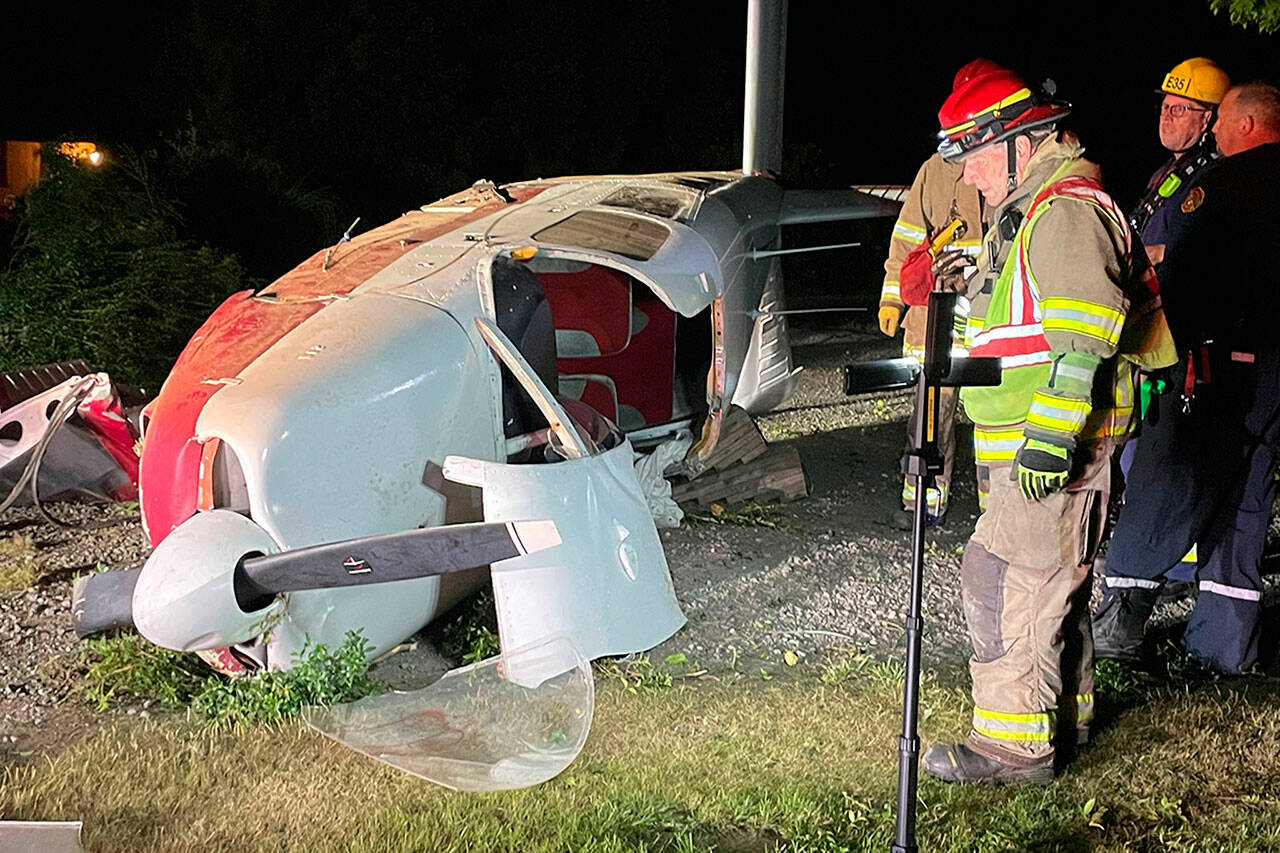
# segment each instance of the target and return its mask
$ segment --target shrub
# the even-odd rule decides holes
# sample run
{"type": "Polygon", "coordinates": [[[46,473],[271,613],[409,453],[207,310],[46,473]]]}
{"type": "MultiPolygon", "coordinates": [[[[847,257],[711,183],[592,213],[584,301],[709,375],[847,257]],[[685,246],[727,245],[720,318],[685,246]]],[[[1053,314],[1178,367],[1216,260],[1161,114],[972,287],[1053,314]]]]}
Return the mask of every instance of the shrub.
{"type": "Polygon", "coordinates": [[[248,285],[237,259],[213,248],[194,246],[181,238],[174,206],[155,187],[156,154],[139,155],[123,149],[107,168],[95,169],[78,165],[46,148],[44,178],[27,197],[20,216],[16,250],[10,268],[0,272],[0,369],[12,369],[80,357],[118,379],[156,389],[192,332],[227,295],[248,285]]]}
{"type": "Polygon", "coordinates": [[[331,651],[322,644],[306,646],[288,671],[272,671],[231,680],[207,672],[196,657],[153,646],[135,633],[85,641],[88,660],[85,696],[102,711],[124,698],[150,700],[170,709],[189,705],[198,715],[214,723],[238,724],[275,721],[294,716],[303,706],[337,704],[381,692],[381,686],[369,677],[366,660],[367,642],[357,631],[350,631],[341,646],[331,651]]]}

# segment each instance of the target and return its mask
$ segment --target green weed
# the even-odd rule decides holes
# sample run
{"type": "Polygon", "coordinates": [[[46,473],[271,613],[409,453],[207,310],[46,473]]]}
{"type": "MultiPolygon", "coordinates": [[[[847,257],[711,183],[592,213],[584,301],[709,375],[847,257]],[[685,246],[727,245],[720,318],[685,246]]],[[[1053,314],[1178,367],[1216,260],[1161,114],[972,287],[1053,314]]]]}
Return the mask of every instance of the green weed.
{"type": "Polygon", "coordinates": [[[198,692],[209,674],[206,666],[195,656],[158,647],[134,633],[85,639],[81,647],[87,666],[84,684],[84,697],[102,712],[121,699],[149,700],[169,708],[187,705],[198,692]]]}
{"type": "Polygon", "coordinates": [[[762,527],[774,529],[792,529],[793,525],[779,515],[780,505],[772,504],[764,504],[752,501],[733,507],[727,507],[719,503],[712,503],[706,511],[685,511],[685,518],[695,523],[701,523],[750,527],[762,527]]]}
{"type": "MultiPolygon", "coordinates": [[[[646,653],[630,659],[602,659],[595,663],[596,672],[606,678],[620,683],[627,692],[634,693],[644,690],[649,690],[672,687],[674,675],[668,670],[654,665],[646,653]]],[[[687,663],[682,653],[668,657],[676,659],[676,663],[682,665],[687,663]]]]}
{"type": "Polygon", "coordinates": [[[357,631],[349,631],[342,645],[330,652],[323,644],[309,645],[295,658],[294,664],[288,671],[271,671],[252,676],[230,680],[213,677],[206,680],[193,702],[193,708],[207,719],[221,723],[240,724],[277,721],[295,716],[302,707],[310,705],[329,705],[352,701],[381,691],[381,686],[368,676],[366,662],[368,643],[357,631]]]}
{"type": "Polygon", "coordinates": [[[166,708],[190,706],[200,718],[217,723],[250,723],[288,719],[306,705],[336,704],[379,692],[381,687],[368,676],[366,663],[367,641],[357,632],[349,632],[342,645],[331,651],[321,644],[307,646],[288,671],[272,671],[231,680],[210,673],[195,656],[156,647],[135,633],[87,640],[83,646],[87,661],[84,696],[101,711],[124,699],[152,701],[166,708]]]}
{"type": "Polygon", "coordinates": [[[449,618],[439,628],[438,648],[442,655],[468,665],[496,656],[500,651],[500,639],[497,630],[497,619],[491,589],[486,588],[458,607],[449,618]]]}
{"type": "Polygon", "coordinates": [[[138,501],[124,501],[110,505],[110,511],[114,514],[120,516],[132,517],[139,516],[140,512],[140,506],[138,501]]]}

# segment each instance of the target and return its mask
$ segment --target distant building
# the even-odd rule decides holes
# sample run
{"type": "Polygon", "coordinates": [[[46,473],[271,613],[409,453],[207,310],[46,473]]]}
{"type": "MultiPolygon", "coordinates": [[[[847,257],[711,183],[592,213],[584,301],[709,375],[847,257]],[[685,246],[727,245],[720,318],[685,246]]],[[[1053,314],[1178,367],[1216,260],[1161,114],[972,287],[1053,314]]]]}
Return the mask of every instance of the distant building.
{"type": "Polygon", "coordinates": [[[17,197],[25,193],[38,182],[40,174],[41,156],[41,143],[22,141],[0,141],[0,217],[7,217],[15,206],[17,197]]]}
{"type": "MultiPolygon", "coordinates": [[[[16,205],[17,199],[28,191],[39,181],[41,174],[42,142],[0,140],[0,218],[8,218],[16,205]]],[[[69,158],[95,166],[102,164],[103,154],[93,142],[63,142],[58,145],[58,152],[69,158]]]]}

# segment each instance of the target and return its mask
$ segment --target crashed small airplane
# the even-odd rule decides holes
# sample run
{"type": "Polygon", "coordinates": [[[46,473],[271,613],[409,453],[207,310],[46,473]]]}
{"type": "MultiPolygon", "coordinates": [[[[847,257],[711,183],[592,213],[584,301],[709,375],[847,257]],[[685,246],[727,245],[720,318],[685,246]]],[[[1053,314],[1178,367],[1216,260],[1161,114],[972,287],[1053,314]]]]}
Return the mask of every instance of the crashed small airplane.
{"type": "MultiPolygon", "coordinates": [[[[307,643],[340,644],[349,630],[361,630],[372,656],[382,655],[491,577],[503,655],[493,671],[529,689],[552,683],[595,657],[646,650],[669,638],[683,623],[658,535],[633,469],[633,445],[655,445],[685,430],[697,435],[681,466],[696,474],[713,452],[730,405],[758,414],[782,403],[794,386],[779,257],[785,225],[894,215],[898,204],[865,191],[788,191],[771,175],[779,160],[785,6],[751,2],[746,133],[743,170],[560,178],[499,185],[483,182],[317,253],[268,287],[231,296],[194,335],[142,419],[141,510],[154,551],[141,570],[90,576],[75,589],[75,620],[82,633],[126,623],[160,646],[197,653],[230,674],[289,667],[307,643]]],[[[408,767],[457,788],[476,785],[408,767]]],[[[360,736],[337,734],[331,714],[327,731],[359,748],[360,736]]]]}

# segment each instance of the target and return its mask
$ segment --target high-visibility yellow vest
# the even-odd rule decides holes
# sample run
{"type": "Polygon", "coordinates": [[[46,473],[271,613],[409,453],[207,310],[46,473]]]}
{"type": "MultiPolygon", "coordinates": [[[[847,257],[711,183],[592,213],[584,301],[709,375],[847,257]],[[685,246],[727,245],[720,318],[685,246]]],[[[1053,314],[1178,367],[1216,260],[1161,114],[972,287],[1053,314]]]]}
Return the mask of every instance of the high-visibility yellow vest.
{"type": "MultiPolygon", "coordinates": [[[[976,424],[1015,426],[1025,421],[1036,389],[1048,383],[1051,365],[1050,347],[1045,337],[1045,330],[1093,337],[1118,350],[1119,358],[1107,360],[1101,370],[1109,370],[1110,399],[1096,400],[1076,435],[1082,440],[1127,434],[1134,424],[1135,363],[1147,368],[1171,362],[1172,344],[1156,296],[1157,285],[1148,264],[1134,276],[1142,280],[1125,291],[1139,303],[1143,324],[1143,335],[1123,336],[1126,314],[1106,305],[1069,297],[1042,298],[1030,266],[1029,249],[1034,225],[1056,199],[1069,199],[1089,204],[1122,235],[1126,260],[1131,246],[1130,230],[1123,214],[1094,178],[1070,173],[1077,160],[1068,160],[1039,188],[1014,238],[1014,245],[994,284],[985,316],[970,316],[965,337],[971,356],[1001,357],[1003,369],[999,386],[963,388],[960,395],[967,413],[976,424]],[[1136,352],[1125,353],[1130,337],[1136,337],[1136,352]],[[1165,355],[1152,353],[1163,348],[1165,355]]],[[[1018,443],[1011,433],[1004,444],[1018,443]]],[[[1011,452],[999,456],[1012,459],[1011,452]]]]}

